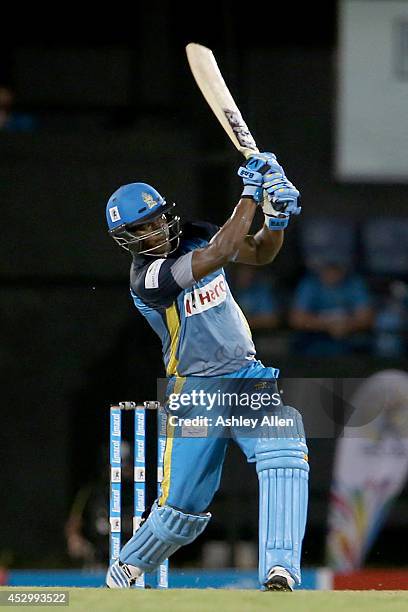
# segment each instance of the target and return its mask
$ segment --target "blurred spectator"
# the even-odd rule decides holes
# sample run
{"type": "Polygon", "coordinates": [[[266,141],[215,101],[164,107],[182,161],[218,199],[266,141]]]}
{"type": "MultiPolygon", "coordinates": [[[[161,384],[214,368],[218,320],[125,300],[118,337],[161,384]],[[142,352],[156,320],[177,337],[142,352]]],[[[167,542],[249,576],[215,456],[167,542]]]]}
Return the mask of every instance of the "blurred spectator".
{"type": "Polygon", "coordinates": [[[371,328],[373,316],[369,292],[363,279],[357,275],[348,271],[344,263],[333,259],[319,262],[315,267],[315,271],[307,274],[301,281],[295,292],[294,302],[290,314],[289,321],[292,327],[299,331],[296,340],[296,350],[301,351],[304,355],[317,356],[331,356],[349,354],[355,349],[360,348],[358,344],[358,332],[363,332],[371,328]]]}
{"type": "Polygon", "coordinates": [[[245,265],[237,266],[234,287],[234,295],[242,308],[252,331],[263,329],[276,327],[278,321],[277,304],[272,294],[271,285],[265,278],[260,270],[253,266],[245,265]]]}
{"type": "MultiPolygon", "coordinates": [[[[68,519],[65,525],[65,533],[68,554],[71,560],[86,568],[98,568],[105,567],[109,558],[109,478],[105,464],[99,478],[80,489],[75,497],[68,519]]],[[[130,443],[123,441],[121,446],[122,462],[122,516],[121,518],[123,543],[132,537],[133,497],[132,485],[133,477],[133,467],[130,443]]]]}
{"type": "Polygon", "coordinates": [[[31,131],[36,128],[36,122],[34,118],[27,114],[19,112],[13,110],[15,96],[13,91],[11,88],[4,85],[0,85],[0,131],[11,132],[22,132],[31,131]]]}
{"type": "Polygon", "coordinates": [[[375,321],[375,339],[374,346],[375,354],[380,357],[401,357],[407,350],[406,336],[408,329],[408,286],[404,283],[400,281],[394,281],[390,284],[387,296],[383,300],[381,306],[378,310],[375,321]]]}

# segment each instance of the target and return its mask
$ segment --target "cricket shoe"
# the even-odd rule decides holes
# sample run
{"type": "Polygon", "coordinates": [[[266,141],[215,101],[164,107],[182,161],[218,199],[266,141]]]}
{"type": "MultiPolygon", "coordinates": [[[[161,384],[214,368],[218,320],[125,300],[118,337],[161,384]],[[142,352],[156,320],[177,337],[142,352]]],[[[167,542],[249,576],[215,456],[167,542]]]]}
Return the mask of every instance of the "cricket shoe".
{"type": "Polygon", "coordinates": [[[106,577],[106,584],[108,588],[130,588],[134,584],[136,580],[143,572],[138,568],[134,566],[130,566],[122,562],[118,559],[108,569],[106,577]]]}
{"type": "Polygon", "coordinates": [[[280,566],[275,566],[269,571],[266,582],[264,584],[266,590],[271,591],[285,591],[289,592],[293,591],[293,587],[295,583],[294,579],[288,571],[284,568],[280,566]]]}

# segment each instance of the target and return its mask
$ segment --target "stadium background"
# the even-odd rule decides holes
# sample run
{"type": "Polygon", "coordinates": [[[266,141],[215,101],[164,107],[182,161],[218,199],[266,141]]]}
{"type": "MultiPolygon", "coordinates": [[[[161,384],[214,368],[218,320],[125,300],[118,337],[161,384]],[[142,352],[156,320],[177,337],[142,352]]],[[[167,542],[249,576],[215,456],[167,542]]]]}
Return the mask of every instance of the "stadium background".
{"type": "MultiPolygon", "coordinates": [[[[337,12],[334,1],[317,10],[293,5],[255,8],[262,18],[258,25],[227,2],[218,3],[219,13],[188,14],[170,2],[151,2],[125,22],[111,15],[93,29],[72,15],[63,20],[66,30],[45,27],[18,28],[2,42],[0,83],[16,91],[15,111],[29,115],[34,120],[31,129],[0,132],[0,195],[3,231],[0,243],[2,427],[1,431],[2,481],[0,564],[7,567],[69,567],[72,561],[67,557],[64,528],[77,489],[100,472],[101,447],[107,440],[108,405],[112,400],[149,398],[162,371],[159,342],[134,309],[128,295],[128,261],[106,235],[104,209],[107,198],[119,184],[142,179],[155,185],[168,199],[177,201],[183,216],[223,223],[239,196],[240,182],[235,174],[240,159],[200,97],[185,60],[184,45],[192,39],[213,48],[229,84],[260,146],[275,151],[293,181],[301,188],[304,213],[287,232],[287,241],[272,270],[283,295],[289,295],[305,270],[300,245],[301,225],[308,216],[336,216],[355,221],[360,229],[371,215],[406,216],[407,184],[339,183],[333,172],[335,139],[337,12]]],[[[213,506],[216,518],[204,537],[229,541],[234,563],[234,541],[256,539],[256,477],[236,450],[231,449],[220,492],[213,506]],[[246,491],[238,488],[243,479],[249,484],[246,491]]],[[[363,377],[385,367],[406,368],[406,355],[384,360],[362,353],[333,360],[306,360],[290,351],[290,331],[284,317],[275,335],[284,341],[274,344],[274,333],[260,339],[262,361],[280,366],[285,376],[363,377]]],[[[323,564],[328,497],[335,440],[311,439],[309,443],[312,469],[308,528],[304,546],[304,563],[323,564]]],[[[394,507],[368,561],[373,565],[399,565],[405,554],[393,544],[408,534],[403,521],[408,501],[406,488],[394,507]]],[[[175,558],[175,564],[198,561],[203,539],[175,558]]],[[[361,264],[359,269],[375,289],[377,280],[361,264]]]]}

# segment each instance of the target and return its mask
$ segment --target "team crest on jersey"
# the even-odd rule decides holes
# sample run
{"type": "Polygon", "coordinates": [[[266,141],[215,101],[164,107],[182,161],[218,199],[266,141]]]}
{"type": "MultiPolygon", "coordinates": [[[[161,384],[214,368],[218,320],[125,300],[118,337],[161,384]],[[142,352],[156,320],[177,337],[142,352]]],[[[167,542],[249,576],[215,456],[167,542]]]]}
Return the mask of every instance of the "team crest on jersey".
{"type": "Polygon", "coordinates": [[[153,208],[156,204],[158,202],[156,202],[151,194],[144,192],[142,192],[141,196],[143,200],[146,204],[149,209],[153,208]]]}
{"type": "Polygon", "coordinates": [[[223,275],[219,274],[217,277],[202,287],[198,287],[184,296],[184,308],[185,316],[188,317],[201,313],[224,302],[227,296],[227,286],[226,281],[223,275]]]}

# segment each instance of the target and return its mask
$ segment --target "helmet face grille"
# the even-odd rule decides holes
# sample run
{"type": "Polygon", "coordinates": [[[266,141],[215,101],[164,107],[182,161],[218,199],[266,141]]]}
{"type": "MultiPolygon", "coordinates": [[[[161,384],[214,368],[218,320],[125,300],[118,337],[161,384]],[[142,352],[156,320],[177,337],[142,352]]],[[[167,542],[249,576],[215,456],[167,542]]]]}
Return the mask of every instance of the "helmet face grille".
{"type": "MultiPolygon", "coordinates": [[[[137,236],[132,231],[138,230],[149,221],[142,223],[123,225],[109,232],[109,233],[118,245],[125,250],[134,254],[158,257],[166,256],[176,250],[179,245],[181,232],[180,227],[180,217],[174,214],[170,211],[165,214],[161,211],[160,213],[155,215],[150,221],[162,216],[164,221],[163,226],[153,230],[137,236]],[[163,239],[151,247],[151,239],[162,235],[163,239]],[[163,247],[168,247],[164,250],[163,251],[163,247]]],[[[172,209],[176,204],[171,204],[172,209]]]]}

